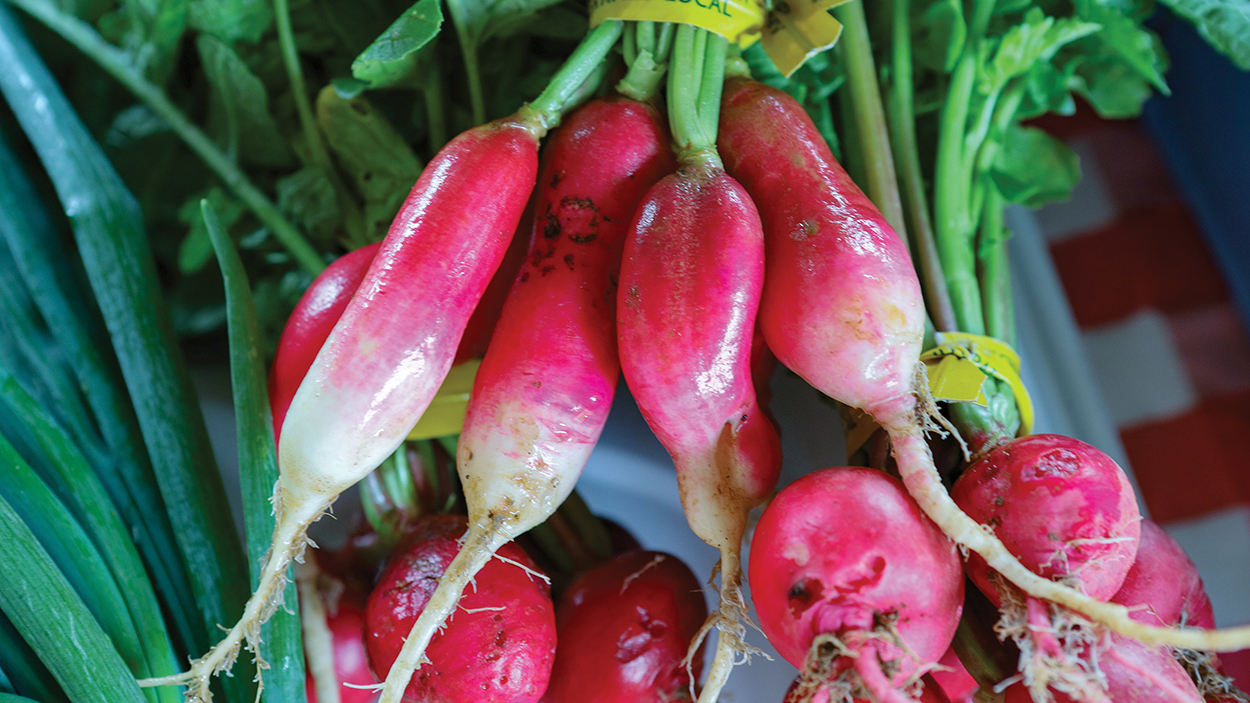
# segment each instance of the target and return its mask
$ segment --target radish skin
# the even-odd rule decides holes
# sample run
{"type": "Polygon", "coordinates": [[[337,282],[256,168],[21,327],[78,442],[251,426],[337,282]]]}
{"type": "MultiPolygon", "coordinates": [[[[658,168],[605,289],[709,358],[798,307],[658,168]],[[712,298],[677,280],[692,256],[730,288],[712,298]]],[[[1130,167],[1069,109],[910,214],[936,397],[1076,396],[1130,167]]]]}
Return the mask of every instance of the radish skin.
{"type": "Polygon", "coordinates": [[[768,249],[768,282],[761,301],[760,320],[767,342],[780,361],[826,395],[869,413],[889,433],[895,458],[908,491],[931,519],[957,543],[981,555],[994,570],[1031,596],[1051,600],[1141,642],[1216,651],[1234,651],[1250,646],[1250,626],[1208,631],[1153,627],[1133,621],[1124,607],[1101,602],[1032,573],[1011,554],[986,526],[976,523],[958,508],[942,485],[923,435],[930,409],[917,398],[928,397],[918,359],[923,331],[923,310],[919,286],[906,249],[875,208],[840,168],[804,110],[786,94],[750,80],[730,79],[723,95],[718,144],[728,171],[741,181],[761,208],[768,249]]]}
{"type": "Polygon", "coordinates": [[[312,283],[301,297],[288,319],[278,343],[268,380],[268,387],[276,440],[280,439],[280,430],[287,411],[294,396],[321,348],[363,279],[380,246],[380,242],[347,253],[330,264],[312,283]]]}
{"type": "Polygon", "coordinates": [[[717,651],[699,701],[714,700],[746,644],[742,641],[746,607],[741,588],[740,550],[750,509],[762,503],[774,487],[780,470],[780,443],[772,424],[757,403],[751,371],[751,351],[755,312],[763,278],[763,237],[755,207],[741,186],[723,172],[715,155],[688,158],[676,173],[654,186],[636,215],[622,265],[618,317],[622,369],[645,420],[674,460],[683,510],[694,533],[720,551],[720,606],[707,625],[719,627],[717,651]]]}
{"type": "Polygon", "coordinates": [[[624,99],[601,99],[575,112],[549,145],[542,170],[528,259],[514,284],[477,375],[457,451],[457,463],[469,513],[469,527],[462,550],[451,563],[400,652],[383,691],[382,703],[396,703],[402,685],[416,669],[434,632],[452,612],[463,589],[502,544],[546,520],[569,495],[606,422],[620,372],[615,337],[615,276],[629,219],[647,188],[672,168],[666,134],[655,108],[624,99]]]}
{"type": "Polygon", "coordinates": [[[804,476],[781,491],[764,511],[752,537],[749,576],[753,598],[763,631],[782,657],[803,670],[802,692],[810,697],[823,689],[857,695],[883,703],[910,700],[899,688],[909,687],[949,649],[961,615],[964,592],[963,566],[954,544],[923,514],[898,480],[872,468],[828,468],[804,476]],[[889,661],[889,675],[881,666],[889,661]]]}

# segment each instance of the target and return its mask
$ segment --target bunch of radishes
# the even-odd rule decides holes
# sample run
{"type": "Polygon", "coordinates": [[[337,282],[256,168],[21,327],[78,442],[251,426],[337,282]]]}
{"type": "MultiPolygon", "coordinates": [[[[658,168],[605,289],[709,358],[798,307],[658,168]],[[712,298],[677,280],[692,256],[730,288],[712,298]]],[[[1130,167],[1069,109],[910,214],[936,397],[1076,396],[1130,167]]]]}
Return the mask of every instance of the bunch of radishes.
{"type": "MultiPolygon", "coordinates": [[[[527,701],[637,700],[641,691],[616,686],[597,662],[614,658],[654,692],[672,696],[696,685],[672,664],[682,659],[697,674],[699,646],[712,629],[718,630],[716,652],[698,700],[715,701],[734,664],[748,652],[740,551],[750,512],[771,497],[781,461],[776,428],[758,400],[752,361],[772,355],[824,394],[873,417],[887,432],[900,478],[870,469],[840,468],[815,472],[775,497],[754,532],[749,573],[759,624],[780,652],[803,671],[791,699],[902,701],[940,693],[921,683],[953,641],[964,601],[964,553],[973,582],[1006,611],[1004,626],[1020,647],[1021,675],[1034,699],[1116,700],[1132,666],[1163,671],[1161,645],[1218,650],[1244,647],[1248,632],[1178,629],[1174,616],[1149,624],[1124,606],[1148,601],[1158,613],[1178,610],[1149,596],[1124,604],[1113,600],[1139,551],[1139,514],[1122,471],[1097,451],[1061,437],[1005,439],[964,472],[951,495],[940,481],[924,434],[942,421],[930,398],[919,361],[926,313],[907,248],[835,160],[805,112],[787,95],[740,76],[723,82],[728,42],[702,29],[609,21],[594,30],[540,97],[511,116],[457,136],[426,168],[378,249],[355,254],[320,325],[303,331],[290,371],[274,375],[281,475],[273,499],[278,521],[267,570],[240,623],[183,678],[191,697],[206,697],[209,676],[226,668],[272,607],[287,565],[304,551],[306,529],[337,497],[395,451],[427,406],[457,355],[467,325],[522,221],[529,250],[513,280],[478,373],[455,457],[468,515],[420,523],[393,557],[366,607],[369,659],[386,681],[381,699],[527,701]],[[705,620],[680,599],[695,590],[669,557],[635,552],[588,575],[566,593],[566,611],[554,615],[542,573],[510,542],[548,519],[570,494],[603,428],[621,369],[652,430],[672,455],[690,527],[720,552],[719,608],[705,620]],[[630,33],[625,91],[571,109],[597,87],[621,31],[630,33]],[[632,615],[596,636],[621,606],[596,605],[613,592],[638,598],[632,615]],[[667,125],[646,89],[668,60],[667,125]],[[569,112],[548,142],[540,165],[539,142],[569,112]]],[[[1187,677],[1163,673],[1159,682],[1171,698],[1196,699],[1187,677]]]]}

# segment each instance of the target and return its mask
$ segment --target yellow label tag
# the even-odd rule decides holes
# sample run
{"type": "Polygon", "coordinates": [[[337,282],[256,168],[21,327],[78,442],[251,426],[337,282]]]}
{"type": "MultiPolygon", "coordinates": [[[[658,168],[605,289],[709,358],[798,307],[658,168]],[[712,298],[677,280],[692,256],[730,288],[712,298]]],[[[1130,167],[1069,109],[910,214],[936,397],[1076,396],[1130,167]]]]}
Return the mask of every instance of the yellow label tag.
{"type": "Polygon", "coordinates": [[[778,0],[769,14],[761,38],[762,46],[782,74],[789,78],[807,59],[833,46],[841,34],[842,26],[827,10],[848,0],[778,0]]]}
{"type": "Polygon", "coordinates": [[[474,359],[452,367],[427,409],[408,436],[408,440],[422,440],[458,434],[462,430],[476,372],[480,364],[480,359],[474,359]]]}
{"type": "MultiPolygon", "coordinates": [[[[1012,389],[1020,416],[1021,425],[1017,436],[1025,436],[1031,433],[1034,417],[1034,411],[1030,395],[1020,376],[1020,360],[1018,354],[1007,344],[991,337],[960,332],[937,333],[938,347],[925,352],[921,357],[929,370],[934,363],[943,363],[967,369],[974,368],[982,372],[982,377],[990,375],[1008,384],[1012,389]],[[945,359],[955,359],[947,363],[945,359]]],[[[976,395],[968,398],[970,383],[951,385],[948,400],[967,400],[984,405],[986,401],[979,385],[976,395]]],[[[971,370],[958,372],[970,379],[973,375],[971,370]]],[[[931,388],[935,398],[939,397],[938,391],[931,388]]]]}
{"type": "Polygon", "coordinates": [[[609,19],[641,21],[668,22],[694,25],[725,37],[730,41],[745,47],[757,41],[765,22],[765,9],[761,0],[590,0],[590,24],[592,28],[609,19]]]}
{"type": "Polygon", "coordinates": [[[766,12],[763,0],[590,0],[590,24],[592,28],[609,19],[690,24],[718,34],[745,49],[759,40],[779,70],[788,77],[809,58],[831,47],[840,36],[842,25],[828,13],[828,9],[849,0],[778,0],[772,12],[766,12]]]}
{"type": "MultiPolygon", "coordinates": [[[[983,388],[986,377],[992,376],[1008,384],[1012,389],[1020,416],[1019,436],[1025,436],[1031,433],[1034,418],[1034,411],[1030,396],[1020,377],[1020,360],[1018,354],[1007,344],[994,338],[960,332],[936,334],[938,346],[921,353],[920,360],[924,362],[930,392],[935,400],[975,403],[984,406],[989,404],[983,388]]],[[[848,454],[853,454],[866,443],[878,426],[873,419],[861,410],[856,409],[851,411],[847,429],[848,454]]]]}

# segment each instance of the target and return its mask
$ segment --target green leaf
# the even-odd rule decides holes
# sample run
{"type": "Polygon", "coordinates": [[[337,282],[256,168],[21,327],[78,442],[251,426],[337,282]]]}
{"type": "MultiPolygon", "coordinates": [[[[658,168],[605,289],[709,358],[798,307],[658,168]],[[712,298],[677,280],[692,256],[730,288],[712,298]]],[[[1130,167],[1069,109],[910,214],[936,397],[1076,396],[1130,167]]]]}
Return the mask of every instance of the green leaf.
{"type": "Polygon", "coordinates": [[[1167,60],[1160,41],[1152,31],[1139,25],[1134,19],[1096,0],[1076,0],[1078,15],[1083,19],[1101,25],[1102,29],[1095,36],[1121,57],[1144,78],[1149,81],[1163,94],[1171,94],[1163,77],[1167,67],[1167,60]]]}
{"type": "MultiPolygon", "coordinates": [[[[36,468],[67,510],[63,515],[79,522],[99,552],[100,566],[106,566],[126,607],[118,616],[128,613],[134,626],[143,661],[140,674],[154,678],[179,672],[179,660],[172,647],[156,594],[142,563],[132,537],[98,478],[93,473],[86,459],[66,434],[5,369],[0,368],[0,400],[23,427],[26,449],[21,452],[27,463],[36,468]]],[[[170,687],[149,691],[149,697],[171,703],[177,703],[181,695],[170,687]]],[[[26,500],[39,491],[43,484],[29,480],[22,500],[26,500]]],[[[57,508],[53,505],[49,515],[57,508]]]]}
{"type": "Polygon", "coordinates": [[[439,0],[419,0],[398,18],[353,61],[351,68],[354,79],[368,82],[373,87],[384,87],[405,81],[415,75],[418,59],[418,51],[438,34],[443,18],[439,0]]]}
{"type": "Polygon", "coordinates": [[[257,43],[273,23],[274,17],[271,3],[266,0],[190,0],[188,20],[192,28],[228,44],[232,44],[238,41],[257,43]]]}
{"type": "Polygon", "coordinates": [[[447,0],[448,9],[455,23],[457,31],[474,51],[490,38],[505,37],[528,27],[537,14],[544,9],[558,4],[561,0],[447,0]]]}
{"type": "Polygon", "coordinates": [[[1044,15],[1040,8],[1033,7],[1025,16],[1023,23],[1013,26],[1004,34],[995,51],[992,59],[982,72],[981,93],[989,94],[1002,89],[1008,81],[1029,71],[1040,61],[1049,61],[1064,45],[1099,30],[1099,25],[1072,18],[1057,19],[1044,15]]]}
{"type": "Polygon", "coordinates": [[[1128,119],[1140,115],[1145,102],[1153,93],[1152,83],[1119,54],[1110,50],[1091,37],[1089,41],[1092,46],[1081,46],[1082,51],[1072,61],[1074,91],[1087,100],[1099,116],[1108,119],[1128,119]]]}
{"type": "Polygon", "coordinates": [[[421,164],[403,137],[397,132],[384,115],[362,96],[347,100],[342,98],[333,87],[326,87],[319,94],[316,107],[318,123],[340,166],[353,179],[357,191],[364,199],[365,235],[371,241],[380,241],[421,172],[421,164]]]}
{"type": "Polygon", "coordinates": [[[990,170],[990,177],[1006,201],[1020,203],[1029,207],[1037,207],[1047,202],[1068,198],[1080,177],[1079,158],[1065,144],[1038,128],[1013,125],[1004,136],[994,163],[990,170]]]}
{"type": "Polygon", "coordinates": [[[1226,56],[1242,70],[1250,71],[1250,0],[1161,0],[1170,9],[1193,24],[1201,36],[1216,50],[1226,56]]]}
{"type": "Polygon", "coordinates": [[[1064,70],[1059,70],[1049,61],[1038,62],[1025,76],[1025,93],[1015,119],[1022,121],[1050,112],[1065,115],[1074,114],[1076,105],[1070,91],[1075,87],[1074,75],[1075,65],[1070,65],[1064,70]]]}
{"type": "Polygon", "coordinates": [[[51,673],[21,636],[7,616],[0,610],[0,661],[4,664],[6,677],[10,686],[9,690],[29,697],[42,703],[68,703],[68,699],[51,673]]]}
{"type": "Polygon", "coordinates": [[[912,46],[913,60],[921,65],[936,71],[951,72],[963,49],[967,34],[967,25],[960,0],[938,0],[927,6],[914,3],[915,12],[911,22],[913,39],[912,46]]]}
{"type": "Polygon", "coordinates": [[[6,437],[0,435],[0,463],[5,469],[0,475],[0,496],[37,540],[52,562],[83,602],[87,609],[107,635],[134,676],[151,676],[140,639],[116,580],[106,567],[103,559],[81,525],[35,473],[6,437]]]}
{"type": "Polygon", "coordinates": [[[208,35],[201,35],[196,41],[207,79],[212,86],[221,107],[226,125],[225,151],[240,161],[258,166],[278,167],[290,164],[292,155],[269,111],[268,96],[264,85],[226,44],[208,35]]]}
{"type": "MultiPolygon", "coordinates": [[[[239,452],[239,463],[252,588],[258,585],[261,570],[269,550],[275,523],[270,500],[279,476],[262,349],[263,338],[243,264],[234,246],[208,201],[204,200],[201,205],[205,228],[212,241],[222,272],[226,292],[231,371],[239,452]]],[[[286,606],[277,610],[261,628],[260,658],[271,666],[263,672],[263,699],[270,701],[303,701],[305,677],[302,634],[295,583],[289,579],[282,598],[286,606]]]]}
{"type": "MultiPolygon", "coordinates": [[[[178,258],[179,270],[184,274],[192,274],[202,269],[213,256],[213,246],[200,211],[199,200],[189,200],[180,208],[179,219],[189,225],[190,229],[180,246],[178,258]]],[[[216,211],[224,213],[222,219],[224,227],[229,228],[241,219],[246,210],[242,203],[232,197],[219,187],[212,187],[205,196],[216,211]]]]}
{"type": "MultiPolygon", "coordinates": [[[[107,332],[77,259],[66,255],[65,233],[54,227],[21,163],[0,138],[0,234],[7,242],[20,278],[44,320],[56,320],[49,330],[69,361],[91,411],[94,424],[108,450],[107,454],[89,451],[87,456],[138,544],[160,593],[169,605],[172,622],[184,648],[197,651],[208,646],[207,634],[199,620],[187,574],[183,566],[151,466],[143,448],[143,439],[120,372],[109,345],[107,332]]],[[[76,431],[75,438],[84,436],[84,432],[76,431]]]]}
{"type": "Polygon", "coordinates": [[[30,529],[4,499],[0,497],[0,606],[18,631],[60,683],[70,700],[76,703],[105,700],[111,703],[145,703],[145,698],[117,650],[78,596],[53,563],[30,529]]]}
{"type": "Polygon", "coordinates": [[[342,217],[334,187],[320,168],[306,167],[280,179],[277,183],[277,204],[282,213],[291,221],[301,227],[314,241],[321,242],[331,241],[341,225],[342,217]]]}
{"type": "MultiPolygon", "coordinates": [[[[1,89],[41,160],[70,219],[82,259],[113,342],[170,520],[191,579],[199,613],[207,628],[237,620],[247,599],[245,561],[231,521],[220,519],[230,511],[189,374],[168,317],[139,208],[76,114],[5,6],[0,6],[0,85],[1,89]]],[[[236,676],[223,682],[233,701],[251,700],[248,677],[236,676]]]]}

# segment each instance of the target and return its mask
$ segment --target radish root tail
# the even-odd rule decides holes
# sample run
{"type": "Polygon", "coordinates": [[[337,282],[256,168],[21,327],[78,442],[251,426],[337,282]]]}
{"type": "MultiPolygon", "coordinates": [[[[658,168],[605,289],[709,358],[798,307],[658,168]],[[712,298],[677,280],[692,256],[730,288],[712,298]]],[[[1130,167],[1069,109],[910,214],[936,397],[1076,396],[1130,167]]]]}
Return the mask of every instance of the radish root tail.
{"type": "Polygon", "coordinates": [[[1105,633],[1088,621],[1054,604],[1021,595],[1016,589],[992,572],[990,577],[999,595],[1001,603],[1001,618],[994,628],[1000,639],[1011,638],[1020,650],[1019,675],[1010,681],[1022,680],[1029,689],[1032,700],[1044,703],[1052,701],[1051,690],[1065,693],[1074,700],[1108,703],[1105,678],[1098,664],[1099,655],[1105,647],[1105,633]]]}
{"type": "Polygon", "coordinates": [[[430,599],[414,624],[384,682],[379,703],[400,703],[413,674],[423,664],[428,662],[425,652],[432,638],[453,614],[464,589],[481,569],[510,538],[503,529],[503,518],[496,517],[484,528],[478,522],[472,522],[459,552],[446,569],[430,599]]]}
{"type": "Polygon", "coordinates": [[[143,687],[174,685],[186,686],[185,699],[188,703],[212,703],[212,694],[210,688],[212,677],[231,670],[242,648],[252,653],[257,665],[258,696],[263,687],[261,672],[269,666],[261,657],[259,651],[261,627],[283,603],[287,568],[293,560],[302,560],[305,549],[308,545],[307,530],[329,507],[327,503],[296,513],[287,513],[275,494],[276,524],[272,544],[257,586],[247,603],[240,619],[226,635],[204,655],[193,662],[187,672],[165,677],[144,679],[138,682],[143,687]]]}
{"type": "Polygon", "coordinates": [[[1250,698],[1236,686],[1234,680],[1219,671],[1216,657],[1205,651],[1186,649],[1174,649],[1173,655],[1195,682],[1204,700],[1218,700],[1223,701],[1234,700],[1246,703],[1250,698]]]}
{"type": "Polygon", "coordinates": [[[933,459],[922,433],[921,407],[914,397],[908,405],[896,399],[866,410],[887,430],[893,446],[895,458],[904,484],[923,512],[954,542],[981,555],[990,567],[1027,595],[1057,603],[1093,621],[1144,644],[1223,652],[1237,651],[1250,646],[1250,625],[1217,630],[1149,626],[1132,620],[1125,606],[1101,602],[1065,585],[1040,577],[1025,567],[1006,548],[988,527],[977,523],[957,506],[940,481],[933,459]]]}
{"type": "MultiPolygon", "coordinates": [[[[685,665],[688,672],[692,670],[692,663],[702,643],[714,627],[718,631],[715,655],[703,687],[697,698],[698,703],[711,703],[717,700],[728,679],[733,668],[738,664],[748,662],[751,656],[757,654],[763,655],[762,651],[747,644],[746,635],[747,624],[751,622],[741,584],[742,576],[740,555],[737,549],[722,549],[721,559],[717,566],[720,573],[719,607],[715,612],[711,613],[691,642],[686,656],[685,665]]],[[[694,698],[694,680],[691,676],[691,697],[694,698]]]]}
{"type": "Polygon", "coordinates": [[[922,692],[921,676],[936,667],[920,660],[902,639],[895,626],[892,614],[877,615],[873,631],[852,631],[841,637],[832,633],[821,634],[814,638],[795,689],[787,700],[800,703],[822,700],[823,693],[831,703],[851,703],[856,700],[870,700],[879,703],[909,703],[919,698],[922,692]],[[893,683],[905,672],[905,679],[900,687],[893,683]]]}

